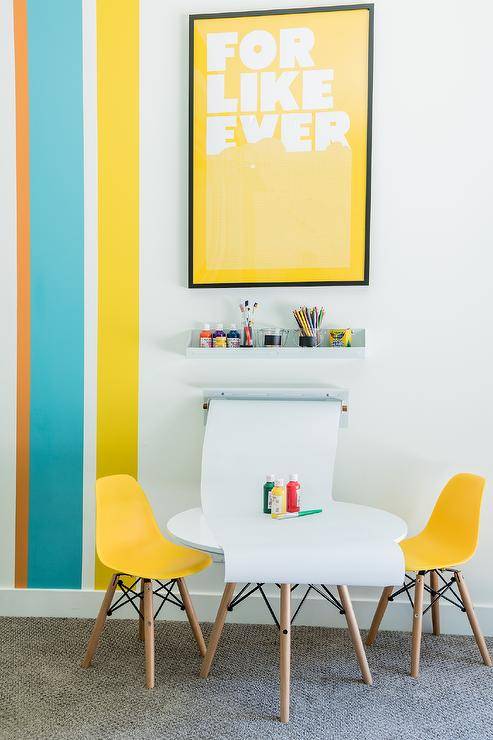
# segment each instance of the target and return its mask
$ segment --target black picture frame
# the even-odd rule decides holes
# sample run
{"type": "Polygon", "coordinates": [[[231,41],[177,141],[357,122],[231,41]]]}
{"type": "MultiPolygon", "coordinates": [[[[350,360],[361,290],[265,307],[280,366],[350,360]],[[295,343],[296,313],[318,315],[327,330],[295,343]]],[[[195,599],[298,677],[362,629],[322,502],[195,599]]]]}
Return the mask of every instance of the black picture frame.
{"type": "Polygon", "coordinates": [[[369,286],[370,252],[371,181],[372,131],[373,96],[374,25],[374,3],[369,3],[299,8],[260,10],[196,14],[189,15],[189,138],[188,161],[188,288],[232,288],[255,287],[282,287],[353,286],[369,286]],[[362,280],[334,281],[253,282],[239,283],[195,283],[193,273],[194,232],[193,193],[194,95],[194,23],[198,20],[271,15],[280,15],[357,10],[366,9],[369,14],[368,60],[366,176],[365,237],[364,276],[362,280]]]}

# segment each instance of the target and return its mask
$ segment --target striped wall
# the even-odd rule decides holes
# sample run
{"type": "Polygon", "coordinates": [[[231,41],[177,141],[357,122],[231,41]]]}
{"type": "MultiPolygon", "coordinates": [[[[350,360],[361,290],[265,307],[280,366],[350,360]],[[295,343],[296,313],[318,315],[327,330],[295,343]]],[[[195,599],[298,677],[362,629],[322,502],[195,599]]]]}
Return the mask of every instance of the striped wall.
{"type": "MultiPolygon", "coordinates": [[[[139,268],[139,0],[97,0],[97,54],[99,213],[99,279],[97,433],[96,473],[98,477],[123,471],[137,476],[138,422],[139,268]]],[[[110,574],[98,559],[96,566],[96,587],[106,587],[110,574]]]]}
{"type": "Polygon", "coordinates": [[[15,504],[2,510],[15,532],[14,557],[0,565],[0,585],[24,588],[105,588],[108,575],[94,553],[94,484],[96,477],[121,471],[137,475],[139,309],[139,0],[11,0],[2,4],[2,90],[10,90],[11,117],[0,134],[9,147],[13,183],[12,223],[3,225],[17,249],[12,259],[12,293],[1,299],[15,306],[16,320],[11,337],[13,362],[11,372],[15,400],[8,409],[15,432],[15,468],[3,473],[15,504]]]}

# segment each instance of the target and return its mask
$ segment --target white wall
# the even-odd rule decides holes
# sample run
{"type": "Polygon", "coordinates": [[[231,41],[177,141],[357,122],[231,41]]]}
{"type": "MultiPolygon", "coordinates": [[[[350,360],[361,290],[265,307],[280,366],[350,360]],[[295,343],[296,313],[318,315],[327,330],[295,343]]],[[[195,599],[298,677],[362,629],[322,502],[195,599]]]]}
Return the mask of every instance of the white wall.
{"type": "MultiPolygon", "coordinates": [[[[201,387],[226,383],[330,383],[351,389],[351,426],[341,431],[334,492],[336,498],[380,506],[405,517],[412,533],[422,526],[444,481],[456,471],[475,471],[493,480],[492,433],[493,404],[491,315],[492,250],[491,35],[493,7],[489,0],[464,2],[457,0],[376,0],[375,39],[371,268],[370,287],[188,290],[187,286],[187,201],[188,13],[261,8],[270,4],[262,0],[141,0],[141,278],[140,475],[163,528],[171,514],[198,504],[203,421],[201,387]],[[351,362],[188,362],[183,355],[187,329],[201,321],[237,321],[239,299],[249,296],[261,302],[260,321],[283,324],[289,321],[291,307],[305,303],[326,305],[331,323],[368,327],[368,359],[351,362]]],[[[492,483],[486,489],[480,547],[465,572],[486,631],[493,635],[493,585],[490,574],[493,551],[492,483]]],[[[0,592],[0,613],[94,613],[100,594],[53,593],[0,592]]],[[[192,581],[201,617],[212,617],[222,583],[220,567],[215,566],[192,581]]],[[[305,609],[305,621],[334,620],[314,602],[305,609]]],[[[233,617],[259,619],[265,614],[253,602],[233,617]]],[[[13,467],[4,473],[10,491],[6,516],[13,516],[13,467]]],[[[443,620],[449,629],[467,629],[459,612],[443,620]]],[[[10,386],[15,381],[14,349],[6,357],[10,386]]],[[[0,291],[13,317],[15,296],[0,285],[0,291]]],[[[14,323],[5,321],[6,341],[15,347],[14,323]]],[[[397,608],[391,611],[386,625],[402,626],[397,608]]],[[[359,611],[363,627],[372,611],[364,600],[359,611]]],[[[301,0],[281,0],[270,7],[301,6],[301,0]]],[[[8,241],[14,244],[12,207],[9,211],[8,241]]],[[[11,430],[14,411],[12,404],[3,412],[11,430]]]]}
{"type": "MultiPolygon", "coordinates": [[[[491,320],[492,311],[491,144],[492,105],[490,92],[492,5],[488,2],[376,0],[375,9],[375,41],[371,269],[370,287],[225,289],[187,290],[187,13],[263,8],[266,0],[165,0],[142,0],[141,27],[141,358],[140,475],[163,526],[170,515],[198,503],[202,425],[200,387],[225,383],[330,383],[350,388],[351,395],[351,427],[341,431],[335,485],[335,498],[381,506],[406,518],[412,533],[422,526],[444,481],[456,471],[473,471],[493,480],[492,435],[493,402],[491,320]],[[238,320],[238,299],[249,296],[261,302],[260,320],[285,324],[295,303],[326,304],[331,322],[368,327],[369,352],[365,362],[188,362],[183,356],[186,329],[203,320],[238,320]]],[[[493,584],[489,573],[493,547],[492,486],[486,489],[480,547],[473,562],[465,569],[474,600],[493,607],[493,584]]],[[[222,582],[218,565],[192,584],[198,591],[219,591],[222,582]]],[[[302,6],[283,0],[270,7],[302,6]]]]}
{"type": "Polygon", "coordinates": [[[16,428],[16,284],[15,280],[16,268],[16,221],[15,104],[14,75],[13,18],[7,3],[0,3],[0,112],[0,252],[1,258],[0,281],[0,345],[1,349],[0,364],[0,586],[11,582],[14,569],[16,459],[15,454],[16,428]]]}

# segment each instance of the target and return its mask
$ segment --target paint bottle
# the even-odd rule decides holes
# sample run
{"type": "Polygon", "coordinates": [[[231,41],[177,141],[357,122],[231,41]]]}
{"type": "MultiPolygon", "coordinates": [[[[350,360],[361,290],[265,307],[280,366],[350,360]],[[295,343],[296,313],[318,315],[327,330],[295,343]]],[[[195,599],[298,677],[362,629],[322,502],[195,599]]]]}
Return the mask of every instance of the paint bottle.
{"type": "Polygon", "coordinates": [[[223,324],[219,322],[216,326],[216,329],[213,334],[213,348],[226,348],[226,335],[223,329],[223,324]]]}
{"type": "Polygon", "coordinates": [[[286,513],[286,491],[284,485],[284,479],[276,479],[274,487],[271,492],[271,515],[274,519],[278,515],[286,513]]]}
{"type": "Polygon", "coordinates": [[[273,474],[268,474],[266,477],[266,481],[263,488],[263,514],[271,514],[272,492],[273,487],[274,489],[274,482],[275,478],[273,474]]]}
{"type": "Polygon", "coordinates": [[[298,474],[294,473],[290,475],[290,480],[288,483],[286,488],[287,492],[287,512],[291,513],[300,512],[300,484],[298,480],[298,474]]]}
{"type": "Polygon", "coordinates": [[[200,333],[199,338],[199,347],[212,348],[212,332],[210,328],[210,324],[205,323],[200,333]]]}
{"type": "Polygon", "coordinates": [[[241,337],[239,332],[237,329],[236,324],[231,324],[231,328],[227,335],[227,348],[235,348],[240,347],[241,341],[241,337]]]}

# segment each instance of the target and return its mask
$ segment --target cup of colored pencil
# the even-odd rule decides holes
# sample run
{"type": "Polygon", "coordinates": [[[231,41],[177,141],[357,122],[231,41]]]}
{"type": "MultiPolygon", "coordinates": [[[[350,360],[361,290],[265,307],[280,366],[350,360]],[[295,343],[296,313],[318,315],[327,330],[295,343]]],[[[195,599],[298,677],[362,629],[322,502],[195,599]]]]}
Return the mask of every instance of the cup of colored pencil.
{"type": "Polygon", "coordinates": [[[304,306],[292,311],[298,325],[300,333],[299,342],[299,347],[319,347],[321,340],[321,328],[325,315],[325,309],[322,307],[308,307],[304,306]]]}
{"type": "Polygon", "coordinates": [[[239,305],[242,317],[242,325],[243,329],[242,334],[242,347],[254,347],[254,316],[259,304],[255,301],[251,306],[249,301],[246,300],[239,305]]]}

